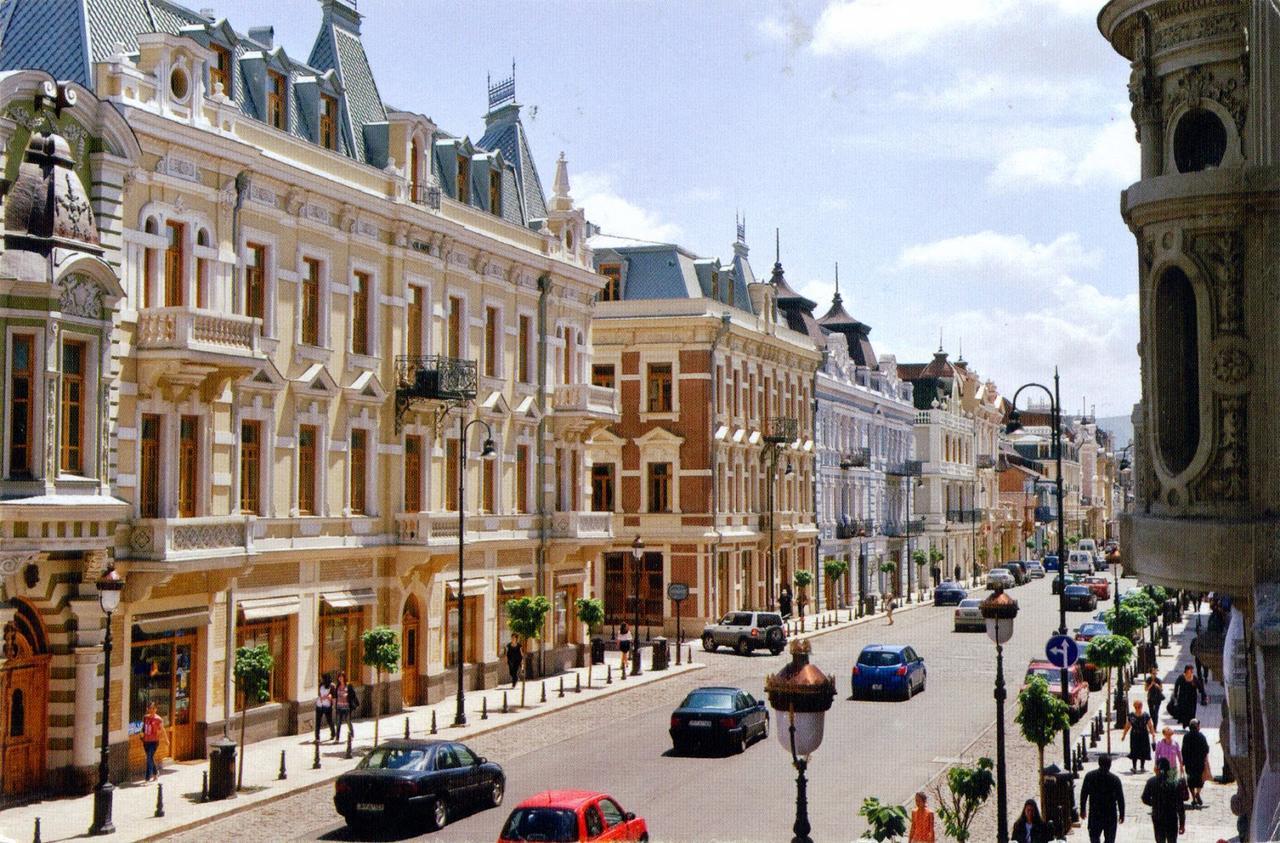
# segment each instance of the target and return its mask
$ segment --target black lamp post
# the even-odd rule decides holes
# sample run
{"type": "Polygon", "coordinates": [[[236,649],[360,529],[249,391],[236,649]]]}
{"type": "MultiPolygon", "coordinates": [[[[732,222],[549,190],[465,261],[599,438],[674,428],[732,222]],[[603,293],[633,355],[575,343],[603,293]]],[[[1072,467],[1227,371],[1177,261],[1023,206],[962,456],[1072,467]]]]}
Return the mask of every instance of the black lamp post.
{"type": "Polygon", "coordinates": [[[106,571],[96,582],[101,607],[107,617],[103,642],[104,664],[103,703],[99,771],[99,780],[94,793],[93,821],[89,831],[89,835],[107,835],[115,832],[112,816],[114,786],[109,782],[110,685],[111,657],[112,644],[111,617],[120,604],[125,583],[115,570],[113,563],[108,565],[106,571]]]}
{"type": "Polygon", "coordinates": [[[997,711],[997,806],[998,840],[1004,841],[1009,839],[1007,823],[1007,794],[1005,760],[1004,705],[1006,694],[1003,672],[1003,646],[1012,636],[1014,623],[1018,610],[1017,602],[1004,593],[1002,588],[997,588],[994,593],[980,603],[980,609],[985,620],[988,635],[996,645],[997,667],[994,694],[997,711]]]}
{"type": "MultiPolygon", "coordinates": [[[[1045,392],[1050,401],[1051,440],[1056,466],[1057,521],[1058,533],[1057,537],[1059,592],[1059,635],[1067,635],[1065,600],[1065,578],[1067,563],[1065,545],[1064,508],[1065,504],[1063,486],[1061,431],[1061,408],[1059,396],[1059,375],[1055,366],[1054,377],[1054,387],[1052,391],[1042,384],[1032,382],[1019,387],[1010,402],[1013,408],[1006,429],[1009,434],[1022,427],[1017,408],[1017,396],[1028,387],[1037,388],[1045,392]]],[[[1064,769],[1072,770],[1071,734],[1070,730],[1063,730],[1064,769]]],[[[1070,706],[1070,697],[1067,667],[1063,667],[1060,672],[1061,692],[1064,702],[1070,706]]]]}
{"type": "MultiPolygon", "coordinates": [[[[1132,441],[1121,449],[1118,465],[1117,480],[1119,473],[1131,468],[1132,464],[1130,459],[1124,455],[1132,451],[1134,444],[1132,441]]],[[[1118,556],[1111,564],[1113,570],[1114,588],[1115,589],[1113,599],[1118,602],[1120,590],[1119,578],[1120,562],[1118,556]]],[[[1122,484],[1122,499],[1124,502],[1122,509],[1127,505],[1127,495],[1123,490],[1122,484]]]]}
{"type": "Polygon", "coordinates": [[[458,552],[457,607],[458,638],[456,656],[457,684],[455,717],[453,725],[459,727],[466,725],[464,686],[465,682],[464,661],[466,627],[465,622],[464,561],[465,527],[465,484],[467,453],[467,434],[472,425],[479,424],[485,428],[486,434],[480,458],[486,460],[494,459],[496,452],[491,427],[482,419],[474,419],[468,423],[460,413],[458,489],[458,552]]]}
{"type": "Polygon", "coordinates": [[[631,554],[633,559],[634,575],[634,606],[633,655],[631,675],[637,676],[642,674],[641,662],[639,629],[640,631],[640,606],[641,600],[640,591],[644,552],[644,544],[638,534],[632,544],[631,554]]]}
{"type": "Polygon", "coordinates": [[[806,771],[809,757],[822,743],[825,712],[830,709],[836,690],[834,679],[809,662],[810,644],[805,640],[796,640],[791,643],[792,661],[776,674],[765,678],[765,691],[774,710],[775,733],[779,742],[790,751],[797,774],[796,807],[792,843],[813,843],[810,833],[811,829],[807,813],[807,784],[806,771]]]}

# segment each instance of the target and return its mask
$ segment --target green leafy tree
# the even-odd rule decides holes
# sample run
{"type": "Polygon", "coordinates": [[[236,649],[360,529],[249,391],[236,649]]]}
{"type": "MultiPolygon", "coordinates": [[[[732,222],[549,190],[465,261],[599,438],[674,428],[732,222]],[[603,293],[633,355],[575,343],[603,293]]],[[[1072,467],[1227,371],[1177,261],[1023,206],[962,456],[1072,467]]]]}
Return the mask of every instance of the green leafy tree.
{"type": "Polygon", "coordinates": [[[970,826],[981,807],[989,798],[994,786],[993,763],[990,758],[980,757],[974,766],[956,765],[949,768],[945,778],[947,793],[943,792],[941,783],[935,786],[935,796],[938,806],[938,815],[942,821],[946,834],[960,843],[966,843],[971,837],[970,826]]]}
{"type": "MultiPolygon", "coordinates": [[[[575,610],[580,621],[591,629],[599,627],[604,621],[605,613],[603,601],[592,598],[578,598],[575,602],[575,610]]],[[[592,660],[588,654],[588,687],[592,681],[592,660]]]]}
{"type": "Polygon", "coordinates": [[[1113,671],[1127,665],[1134,656],[1133,642],[1126,636],[1115,634],[1094,637],[1088,644],[1085,655],[1087,661],[1098,667],[1107,669],[1106,720],[1107,753],[1111,753],[1111,692],[1113,671]]]}
{"type": "Polygon", "coordinates": [[[1155,602],[1157,606],[1162,607],[1165,602],[1169,597],[1168,591],[1164,587],[1153,585],[1147,585],[1143,587],[1143,591],[1155,602]]]}
{"type": "Polygon", "coordinates": [[[380,690],[381,677],[384,672],[391,672],[397,669],[401,660],[401,651],[398,634],[388,626],[378,626],[362,634],[363,651],[363,663],[375,670],[375,689],[373,694],[375,731],[374,744],[378,744],[381,696],[380,690]]]}
{"type": "Polygon", "coordinates": [[[1161,610],[1149,594],[1143,591],[1135,591],[1126,596],[1120,603],[1131,606],[1139,610],[1144,618],[1144,625],[1152,623],[1158,617],[1161,610]]]}
{"type": "Polygon", "coordinates": [[[929,560],[928,554],[922,549],[917,548],[912,553],[912,561],[918,566],[926,564],[929,560]]]}
{"type": "MultiPolygon", "coordinates": [[[[1048,683],[1041,676],[1032,676],[1017,697],[1018,711],[1015,720],[1019,725],[1023,736],[1037,747],[1039,760],[1038,771],[1044,770],[1044,749],[1054,741],[1056,734],[1070,727],[1069,706],[1057,695],[1050,691],[1048,683]]],[[[1044,794],[1043,775],[1038,773],[1040,805],[1044,804],[1044,794]]]]}
{"type": "MultiPolygon", "coordinates": [[[[537,639],[541,637],[547,615],[552,606],[546,596],[538,595],[531,597],[521,597],[510,600],[505,604],[511,631],[520,638],[522,651],[527,648],[527,642],[531,639],[537,639]]],[[[529,667],[529,659],[526,651],[523,661],[524,666],[521,691],[521,707],[525,705],[526,692],[529,667]]]]}
{"type": "Polygon", "coordinates": [[[944,559],[945,555],[938,547],[931,547],[929,550],[929,561],[932,563],[939,563],[944,559]]]}
{"type": "Polygon", "coordinates": [[[1080,533],[1070,533],[1067,538],[1067,542],[1069,546],[1077,546],[1081,538],[1080,533]]]}
{"type": "Polygon", "coordinates": [[[237,789],[243,788],[243,779],[245,736],[247,713],[248,707],[266,702],[269,697],[269,684],[274,661],[266,644],[249,647],[239,647],[235,654],[233,672],[241,702],[240,752],[237,785],[237,789]]]}
{"type": "Polygon", "coordinates": [[[1104,614],[1104,620],[1111,634],[1126,637],[1131,643],[1137,643],[1146,624],[1146,617],[1141,608],[1126,601],[1109,608],[1104,614]]]}
{"type": "Polygon", "coordinates": [[[840,586],[845,575],[850,569],[849,561],[830,557],[824,560],[823,567],[828,587],[832,589],[832,595],[838,604],[840,596],[840,586]]]}
{"type": "Polygon", "coordinates": [[[908,814],[902,806],[885,804],[875,797],[866,797],[858,813],[866,819],[870,827],[869,831],[873,839],[877,841],[892,840],[906,836],[908,825],[908,814]]]}

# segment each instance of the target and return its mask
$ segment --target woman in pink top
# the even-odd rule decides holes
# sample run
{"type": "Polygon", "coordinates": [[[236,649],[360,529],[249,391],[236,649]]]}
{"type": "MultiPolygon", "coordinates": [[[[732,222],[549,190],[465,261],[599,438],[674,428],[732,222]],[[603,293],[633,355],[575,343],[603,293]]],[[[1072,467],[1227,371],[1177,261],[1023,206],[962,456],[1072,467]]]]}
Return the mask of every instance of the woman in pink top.
{"type": "Polygon", "coordinates": [[[1155,757],[1157,761],[1162,758],[1168,758],[1171,770],[1182,773],[1184,769],[1181,751],[1177,744],[1173,742],[1173,731],[1171,727],[1165,726],[1162,731],[1162,739],[1155,744],[1155,757]]]}

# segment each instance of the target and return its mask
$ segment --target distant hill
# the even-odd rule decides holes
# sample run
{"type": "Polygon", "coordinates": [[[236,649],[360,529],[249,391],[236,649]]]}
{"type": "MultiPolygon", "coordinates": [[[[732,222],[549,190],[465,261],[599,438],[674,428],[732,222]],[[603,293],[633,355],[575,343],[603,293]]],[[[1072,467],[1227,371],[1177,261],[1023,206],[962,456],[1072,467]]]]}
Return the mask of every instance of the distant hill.
{"type": "Polygon", "coordinates": [[[1130,416],[1115,416],[1113,417],[1097,417],[1097,426],[1113,435],[1115,442],[1115,446],[1117,450],[1127,445],[1132,439],[1133,434],[1130,416]]]}

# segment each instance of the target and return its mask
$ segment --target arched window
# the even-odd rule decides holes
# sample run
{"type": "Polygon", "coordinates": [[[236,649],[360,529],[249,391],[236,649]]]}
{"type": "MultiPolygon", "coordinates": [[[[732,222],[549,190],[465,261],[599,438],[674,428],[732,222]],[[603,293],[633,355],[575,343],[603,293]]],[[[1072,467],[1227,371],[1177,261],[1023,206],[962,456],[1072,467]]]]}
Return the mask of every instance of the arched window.
{"type": "Polygon", "coordinates": [[[1189,111],[1180,118],[1175,129],[1173,143],[1175,164],[1179,173],[1197,172],[1220,165],[1226,151],[1227,135],[1222,122],[1217,115],[1207,109],[1197,108],[1189,111]]]}
{"type": "Polygon", "coordinates": [[[1181,269],[1174,267],[1165,271],[1156,289],[1153,322],[1156,334],[1154,370],[1157,413],[1156,424],[1156,438],[1162,459],[1170,472],[1178,474],[1187,468],[1196,452],[1200,440],[1198,326],[1196,297],[1191,282],[1181,269]]]}

